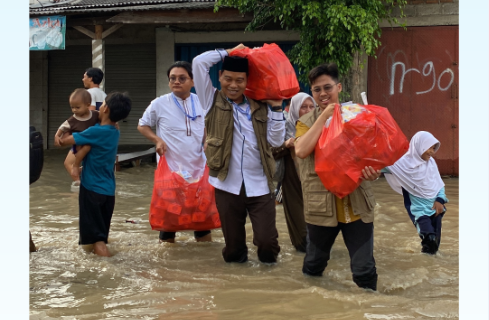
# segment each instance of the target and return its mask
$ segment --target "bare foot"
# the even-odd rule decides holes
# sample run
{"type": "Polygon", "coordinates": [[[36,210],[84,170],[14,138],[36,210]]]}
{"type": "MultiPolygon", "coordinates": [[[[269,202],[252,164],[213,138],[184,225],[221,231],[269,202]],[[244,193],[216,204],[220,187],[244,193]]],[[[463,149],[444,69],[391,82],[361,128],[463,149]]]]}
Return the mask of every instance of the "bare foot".
{"type": "Polygon", "coordinates": [[[169,238],[171,239],[167,239],[165,240],[159,239],[159,243],[165,243],[163,242],[168,243],[175,243],[175,239],[173,238],[169,238]]]}
{"type": "Polygon", "coordinates": [[[211,242],[212,240],[212,238],[211,233],[207,234],[207,235],[197,238],[196,239],[197,242],[211,242]]]}
{"type": "Polygon", "coordinates": [[[106,242],[101,241],[94,243],[94,253],[100,256],[109,257],[111,256],[105,243],[106,242]]]}

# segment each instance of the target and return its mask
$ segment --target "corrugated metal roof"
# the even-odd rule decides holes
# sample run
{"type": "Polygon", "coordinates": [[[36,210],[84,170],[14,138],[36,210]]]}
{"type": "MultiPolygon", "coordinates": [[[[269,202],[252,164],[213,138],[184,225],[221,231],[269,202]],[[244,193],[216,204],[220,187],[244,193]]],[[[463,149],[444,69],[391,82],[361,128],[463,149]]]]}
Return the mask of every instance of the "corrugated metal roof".
{"type": "Polygon", "coordinates": [[[69,3],[63,3],[57,6],[52,6],[41,8],[30,8],[30,14],[39,15],[69,13],[100,12],[111,12],[134,11],[165,10],[182,9],[186,8],[199,9],[210,8],[214,6],[216,0],[142,0],[138,1],[132,0],[76,0],[69,3]]]}

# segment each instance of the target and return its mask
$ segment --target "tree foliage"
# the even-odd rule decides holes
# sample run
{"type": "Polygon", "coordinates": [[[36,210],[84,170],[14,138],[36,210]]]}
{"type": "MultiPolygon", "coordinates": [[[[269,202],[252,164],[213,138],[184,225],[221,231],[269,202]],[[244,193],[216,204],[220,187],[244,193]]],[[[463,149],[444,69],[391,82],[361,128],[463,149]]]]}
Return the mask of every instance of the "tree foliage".
{"type": "Polygon", "coordinates": [[[288,54],[291,61],[299,67],[301,80],[306,82],[308,71],[317,65],[327,62],[337,62],[341,76],[345,76],[352,65],[354,53],[364,51],[370,56],[375,56],[376,49],[380,46],[381,29],[379,24],[382,19],[397,24],[397,19],[390,16],[392,9],[396,6],[400,7],[402,17],[402,10],[407,0],[217,0],[216,9],[223,6],[236,8],[242,13],[253,13],[253,20],[246,26],[246,31],[258,31],[271,22],[279,23],[282,28],[288,30],[294,30],[300,32],[300,40],[288,54]]]}

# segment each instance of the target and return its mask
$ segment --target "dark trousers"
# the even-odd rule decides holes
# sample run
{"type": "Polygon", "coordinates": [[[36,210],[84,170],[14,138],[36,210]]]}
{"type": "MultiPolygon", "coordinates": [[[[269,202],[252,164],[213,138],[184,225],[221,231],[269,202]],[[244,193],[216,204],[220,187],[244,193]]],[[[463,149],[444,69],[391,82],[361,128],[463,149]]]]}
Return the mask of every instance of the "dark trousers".
{"type": "Polygon", "coordinates": [[[278,242],[278,233],[276,227],[276,215],[274,198],[269,194],[256,197],[247,197],[245,193],[245,189],[243,185],[238,196],[215,188],[215,199],[221,222],[222,230],[225,241],[225,246],[222,251],[223,258],[227,262],[237,262],[242,263],[247,261],[248,249],[246,245],[246,232],[245,227],[247,214],[249,214],[253,231],[253,242],[258,248],[257,253],[260,261],[266,263],[275,263],[280,249],[278,242]]]}
{"type": "Polygon", "coordinates": [[[113,214],[115,203],[115,196],[109,196],[100,194],[86,189],[81,183],[80,187],[79,198],[79,221],[80,237],[79,244],[84,245],[93,244],[102,241],[107,243],[111,220],[113,214]]]}
{"type": "Polygon", "coordinates": [[[430,254],[434,254],[438,251],[440,244],[441,239],[442,219],[445,213],[442,213],[437,216],[436,217],[434,213],[432,216],[424,216],[420,217],[416,220],[414,216],[411,211],[411,201],[408,192],[402,188],[404,200],[404,204],[408,214],[412,222],[416,228],[421,239],[421,245],[422,247],[421,252],[430,254]]]}
{"type": "Polygon", "coordinates": [[[365,223],[360,220],[350,223],[340,223],[335,227],[328,227],[318,226],[307,223],[308,233],[307,237],[308,239],[307,248],[303,266],[303,273],[312,276],[321,276],[326,267],[330,257],[331,249],[340,230],[341,230],[350,258],[350,266],[353,277],[353,281],[360,287],[376,290],[377,284],[377,276],[374,257],[373,256],[373,223],[365,223]]]}
{"type": "MultiPolygon", "coordinates": [[[[159,239],[164,240],[174,239],[176,235],[176,232],[174,232],[160,231],[159,235],[159,239]]],[[[210,230],[206,230],[204,231],[194,231],[194,237],[197,239],[207,235],[208,234],[212,233],[211,232],[210,230]]]]}
{"type": "Polygon", "coordinates": [[[283,206],[287,227],[291,241],[296,250],[303,252],[306,252],[306,247],[307,243],[306,239],[307,233],[307,229],[304,214],[303,200],[301,182],[298,176],[294,162],[290,154],[286,154],[283,158],[285,165],[285,171],[282,183],[283,206]]]}

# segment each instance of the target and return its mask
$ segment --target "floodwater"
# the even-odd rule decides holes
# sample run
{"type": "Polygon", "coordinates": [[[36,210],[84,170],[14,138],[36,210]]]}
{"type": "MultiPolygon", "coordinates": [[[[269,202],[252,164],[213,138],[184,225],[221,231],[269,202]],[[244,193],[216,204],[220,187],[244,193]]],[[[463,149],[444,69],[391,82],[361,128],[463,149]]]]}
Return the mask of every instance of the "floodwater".
{"type": "Polygon", "coordinates": [[[77,194],[70,193],[70,179],[62,164],[67,150],[46,152],[45,166],[40,180],[30,187],[30,228],[33,239],[39,251],[30,254],[30,319],[166,319],[200,319],[204,320],[225,319],[264,319],[268,320],[281,319],[458,319],[459,282],[458,179],[446,179],[446,192],[450,202],[447,206],[448,211],[443,220],[443,230],[440,251],[435,257],[420,253],[420,240],[403,207],[402,197],[391,190],[383,178],[373,183],[377,202],[375,222],[375,256],[379,278],[378,292],[371,292],[358,288],[351,280],[348,253],[340,235],[333,248],[330,262],[322,278],[305,277],[301,271],[303,255],[295,251],[289,240],[282,207],[277,205],[277,223],[281,252],[276,265],[265,265],[258,262],[250,223],[246,225],[250,261],[244,264],[228,264],[223,261],[221,252],[224,242],[221,230],[213,230],[213,243],[196,243],[191,232],[178,232],[175,244],[158,244],[158,232],[151,230],[148,219],[155,163],[143,163],[140,167],[126,168],[116,174],[117,185],[115,210],[113,216],[108,246],[113,256],[105,259],[85,252],[78,245],[78,217],[77,194]],[[142,220],[139,224],[125,223],[127,219],[142,220]]]}

